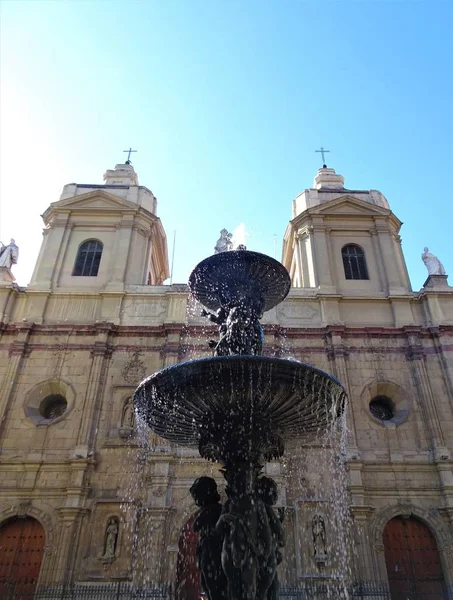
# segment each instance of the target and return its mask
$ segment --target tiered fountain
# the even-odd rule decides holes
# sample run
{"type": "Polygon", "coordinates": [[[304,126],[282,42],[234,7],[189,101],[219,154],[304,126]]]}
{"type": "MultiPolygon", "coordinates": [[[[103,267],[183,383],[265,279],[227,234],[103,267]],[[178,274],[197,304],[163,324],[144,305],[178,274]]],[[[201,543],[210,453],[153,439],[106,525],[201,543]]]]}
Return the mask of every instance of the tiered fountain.
{"type": "Polygon", "coordinates": [[[201,313],[219,326],[219,339],[208,342],[214,353],[213,357],[176,364],[148,377],[137,388],[134,399],[138,413],[158,435],[183,446],[197,447],[202,457],[220,463],[227,483],[227,502],[221,507],[215,481],[208,477],[199,477],[191,488],[192,496],[200,508],[194,527],[200,534],[198,556],[204,590],[209,600],[261,600],[278,597],[277,565],[280,561],[284,539],[281,514],[273,509],[277,496],[275,481],[261,475],[265,462],[283,456],[285,441],[297,438],[309,443],[343,412],[346,396],[344,390],[337,380],[324,372],[295,360],[263,356],[263,333],[259,320],[264,312],[279,304],[289,293],[291,279],[283,265],[268,256],[241,248],[216,254],[201,262],[190,275],[189,286],[194,297],[210,311],[201,313]]]}

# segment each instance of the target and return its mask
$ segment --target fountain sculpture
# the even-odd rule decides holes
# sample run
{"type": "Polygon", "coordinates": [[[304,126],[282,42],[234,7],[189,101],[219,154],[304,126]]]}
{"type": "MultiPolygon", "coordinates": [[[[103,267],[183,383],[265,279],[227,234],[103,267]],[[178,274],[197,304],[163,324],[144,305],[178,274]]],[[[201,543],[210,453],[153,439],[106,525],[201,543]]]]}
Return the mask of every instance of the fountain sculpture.
{"type": "Polygon", "coordinates": [[[312,440],[343,412],[346,394],[337,380],[324,372],[297,361],[263,355],[263,332],[259,321],[263,313],[280,303],[290,291],[290,278],[284,266],[268,256],[241,248],[219,252],[199,263],[190,275],[189,286],[192,294],[206,309],[201,314],[218,325],[219,339],[209,341],[215,356],[172,365],[146,378],[135,391],[134,401],[137,412],[158,435],[184,446],[197,447],[202,457],[219,463],[227,484],[227,500],[222,508],[214,479],[205,476],[197,479],[190,491],[200,510],[193,526],[200,535],[198,557],[204,590],[209,600],[264,600],[278,597],[277,564],[281,561],[284,542],[282,515],[273,508],[277,499],[276,483],[261,473],[266,462],[283,456],[285,440],[301,439],[305,442],[312,440]]]}

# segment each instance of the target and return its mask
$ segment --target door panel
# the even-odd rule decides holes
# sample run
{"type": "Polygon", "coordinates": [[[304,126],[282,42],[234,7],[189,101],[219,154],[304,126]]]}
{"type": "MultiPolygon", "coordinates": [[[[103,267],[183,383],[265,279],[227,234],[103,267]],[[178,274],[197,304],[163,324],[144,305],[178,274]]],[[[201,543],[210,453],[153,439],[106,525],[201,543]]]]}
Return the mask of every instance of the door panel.
{"type": "Polygon", "coordinates": [[[0,528],[0,598],[19,600],[28,600],[33,597],[39,576],[42,561],[45,542],[45,533],[39,522],[31,518],[11,520],[0,528]]]}
{"type": "Polygon", "coordinates": [[[390,587],[392,600],[445,600],[444,581],[441,563],[435,539],[428,527],[416,518],[408,518],[396,517],[387,523],[383,536],[386,564],[390,587]]]}

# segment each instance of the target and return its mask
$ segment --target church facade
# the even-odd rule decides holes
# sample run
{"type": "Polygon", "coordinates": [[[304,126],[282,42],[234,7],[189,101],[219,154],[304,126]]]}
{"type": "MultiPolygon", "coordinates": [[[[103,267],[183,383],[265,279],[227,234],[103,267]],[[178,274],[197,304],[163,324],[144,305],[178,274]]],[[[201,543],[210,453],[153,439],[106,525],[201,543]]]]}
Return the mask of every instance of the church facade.
{"type": "MultiPolygon", "coordinates": [[[[115,583],[152,589],[159,585],[178,600],[200,598],[191,520],[196,509],[188,490],[200,474],[214,476],[223,487],[217,466],[199,459],[196,451],[175,446],[150,434],[145,453],[131,403],[133,390],[145,375],[189,358],[209,356],[207,341],[214,333],[191,303],[186,285],[162,285],[169,275],[166,238],[153,193],[140,184],[130,162],[105,172],[103,185],[69,184],[44,213],[44,238],[29,287],[18,287],[7,264],[0,269],[0,598],[15,589],[24,595],[55,586],[103,586],[115,583]]],[[[344,178],[325,166],[319,170],[312,187],[299,194],[293,202],[293,216],[284,235],[282,261],[291,275],[292,288],[286,300],[263,317],[266,354],[293,357],[336,375],[348,392],[346,467],[348,511],[352,521],[353,565],[345,570],[339,565],[325,491],[330,474],[306,464],[302,473],[296,468],[297,448],[287,459],[267,464],[266,471],[280,486],[280,505],[285,508],[286,550],[279,576],[283,590],[335,583],[341,578],[363,584],[363,598],[450,598],[453,582],[453,291],[438,260],[425,249],[429,275],[421,291],[412,291],[399,236],[401,223],[380,191],[345,189],[344,178]],[[388,595],[372,596],[372,590],[382,590],[388,595]]]]}

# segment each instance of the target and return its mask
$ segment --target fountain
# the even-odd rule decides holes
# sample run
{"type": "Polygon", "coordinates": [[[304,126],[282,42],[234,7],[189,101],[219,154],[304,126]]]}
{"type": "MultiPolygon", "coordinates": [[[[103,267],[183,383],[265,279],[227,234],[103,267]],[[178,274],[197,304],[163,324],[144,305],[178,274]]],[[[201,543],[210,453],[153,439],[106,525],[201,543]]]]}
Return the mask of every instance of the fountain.
{"type": "Polygon", "coordinates": [[[217,253],[198,264],[189,277],[190,292],[206,309],[201,314],[218,326],[219,339],[209,341],[215,356],[172,365],[146,378],[135,391],[134,402],[139,416],[158,435],[183,446],[196,447],[202,457],[219,463],[227,484],[227,502],[221,507],[215,480],[208,477],[198,477],[190,491],[200,509],[193,528],[200,533],[198,556],[204,590],[209,600],[264,600],[278,597],[277,567],[282,557],[281,550],[284,545],[283,515],[273,508],[277,499],[276,482],[262,474],[265,462],[283,456],[286,440],[302,439],[306,444],[316,439],[344,410],[346,395],[338,380],[323,371],[297,361],[263,355],[263,332],[259,321],[263,313],[283,301],[290,289],[289,274],[281,263],[267,256],[241,247],[231,251],[230,240],[216,248],[217,253]]]}

